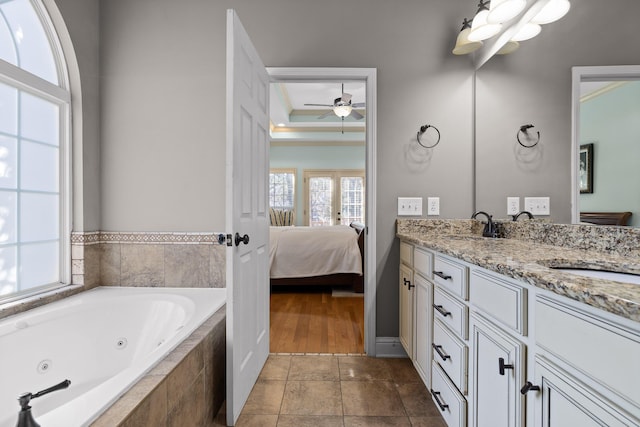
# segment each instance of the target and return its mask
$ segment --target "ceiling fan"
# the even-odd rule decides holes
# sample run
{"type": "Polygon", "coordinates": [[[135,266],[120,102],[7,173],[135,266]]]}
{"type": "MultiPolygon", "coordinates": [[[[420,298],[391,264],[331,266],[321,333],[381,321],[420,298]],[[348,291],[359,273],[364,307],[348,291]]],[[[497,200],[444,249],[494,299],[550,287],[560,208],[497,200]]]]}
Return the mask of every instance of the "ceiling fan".
{"type": "Polygon", "coordinates": [[[304,106],[310,106],[331,107],[331,109],[317,118],[319,119],[323,119],[334,113],[344,121],[344,118],[350,116],[358,121],[365,117],[353,108],[360,108],[365,106],[365,102],[359,103],[351,103],[352,95],[344,92],[344,84],[342,84],[342,95],[334,100],[333,104],[321,104],[305,103],[304,106]]]}

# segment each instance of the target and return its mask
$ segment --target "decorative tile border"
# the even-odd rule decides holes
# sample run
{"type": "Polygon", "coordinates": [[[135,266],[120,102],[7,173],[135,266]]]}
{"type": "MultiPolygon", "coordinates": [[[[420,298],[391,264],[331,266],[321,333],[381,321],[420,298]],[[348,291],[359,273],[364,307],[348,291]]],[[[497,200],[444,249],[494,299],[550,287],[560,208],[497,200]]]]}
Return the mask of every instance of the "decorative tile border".
{"type": "Polygon", "coordinates": [[[105,243],[155,244],[220,244],[218,238],[221,233],[175,232],[117,232],[95,231],[93,232],[73,232],[71,236],[71,243],[78,245],[89,245],[105,243]]]}

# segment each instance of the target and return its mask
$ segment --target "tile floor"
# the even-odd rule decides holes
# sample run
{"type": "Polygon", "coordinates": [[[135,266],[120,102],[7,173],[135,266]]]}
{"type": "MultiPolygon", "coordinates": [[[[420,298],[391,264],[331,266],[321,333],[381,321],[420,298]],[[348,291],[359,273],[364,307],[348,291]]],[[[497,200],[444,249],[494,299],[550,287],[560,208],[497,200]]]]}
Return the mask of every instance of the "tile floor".
{"type": "MultiPolygon", "coordinates": [[[[369,358],[365,356],[306,355],[270,355],[252,391],[236,425],[240,427],[304,427],[308,426],[319,427],[402,426],[445,427],[444,421],[409,359],[395,359],[369,358]]],[[[222,410],[217,419],[218,425],[224,425],[224,415],[222,410]]]]}

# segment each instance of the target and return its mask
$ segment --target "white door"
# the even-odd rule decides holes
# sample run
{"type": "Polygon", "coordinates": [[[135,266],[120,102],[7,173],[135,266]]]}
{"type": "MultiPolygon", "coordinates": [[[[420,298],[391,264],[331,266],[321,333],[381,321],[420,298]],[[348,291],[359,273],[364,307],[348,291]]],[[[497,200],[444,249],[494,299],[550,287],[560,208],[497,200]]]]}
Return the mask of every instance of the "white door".
{"type": "Polygon", "coordinates": [[[267,191],[269,136],[268,131],[269,77],[258,55],[235,12],[228,9],[227,19],[227,163],[226,228],[233,235],[232,246],[227,249],[227,316],[226,320],[227,346],[227,424],[234,425],[268,356],[269,348],[269,284],[268,271],[269,239],[268,228],[267,191]]]}

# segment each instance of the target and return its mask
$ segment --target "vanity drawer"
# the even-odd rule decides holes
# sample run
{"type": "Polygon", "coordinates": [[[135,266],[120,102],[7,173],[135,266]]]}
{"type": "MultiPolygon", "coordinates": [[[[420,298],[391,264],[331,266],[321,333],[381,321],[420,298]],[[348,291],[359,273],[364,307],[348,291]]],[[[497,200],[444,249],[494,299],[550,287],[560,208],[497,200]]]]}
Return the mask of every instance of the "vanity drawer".
{"type": "Polygon", "coordinates": [[[434,289],[434,319],[437,319],[447,326],[463,340],[467,340],[468,309],[464,304],[437,286],[434,289]]]}
{"type": "Polygon", "coordinates": [[[468,274],[468,268],[465,266],[452,260],[436,255],[434,259],[433,274],[434,281],[454,294],[457,295],[466,300],[468,297],[468,284],[467,280],[468,274]]]}
{"type": "Polygon", "coordinates": [[[457,338],[437,320],[434,321],[433,358],[447,374],[451,380],[458,388],[462,394],[467,394],[468,347],[457,338]]]}
{"type": "Polygon", "coordinates": [[[454,385],[452,385],[437,363],[432,362],[432,386],[431,390],[432,398],[440,412],[448,427],[465,427],[467,416],[467,403],[465,399],[459,392],[454,385]]]}
{"type": "Polygon", "coordinates": [[[414,257],[413,262],[414,270],[422,276],[432,281],[433,259],[433,253],[425,249],[419,247],[415,247],[414,252],[414,257]]]}
{"type": "Polygon", "coordinates": [[[410,267],[414,266],[413,265],[413,252],[414,246],[411,244],[401,241],[400,244],[400,261],[406,265],[410,267]]]}
{"type": "Polygon", "coordinates": [[[494,274],[479,270],[473,270],[470,275],[469,294],[469,302],[480,312],[511,330],[521,335],[526,335],[527,301],[527,291],[521,286],[510,282],[494,274]]]}

